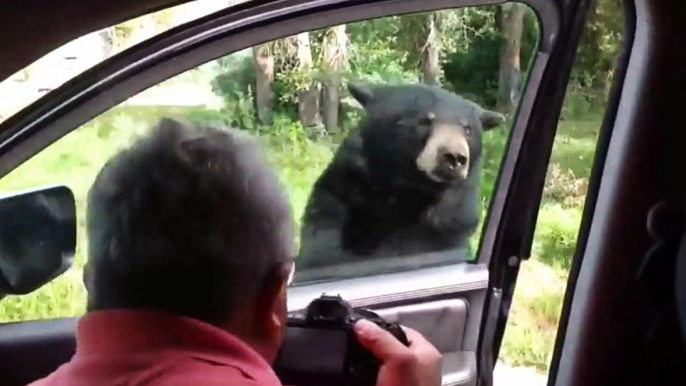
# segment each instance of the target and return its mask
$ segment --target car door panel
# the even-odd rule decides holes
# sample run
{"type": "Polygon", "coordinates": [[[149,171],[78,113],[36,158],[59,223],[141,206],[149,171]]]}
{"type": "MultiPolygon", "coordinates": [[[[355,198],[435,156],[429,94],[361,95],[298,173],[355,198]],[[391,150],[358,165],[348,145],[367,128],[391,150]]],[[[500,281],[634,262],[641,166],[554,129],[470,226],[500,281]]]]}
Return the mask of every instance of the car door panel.
{"type": "MultiPolygon", "coordinates": [[[[425,335],[444,356],[444,385],[473,385],[476,380],[476,341],[466,336],[470,299],[482,299],[488,283],[488,272],[484,265],[452,265],[331,282],[290,287],[288,300],[289,312],[303,309],[310,301],[323,293],[340,295],[356,307],[369,307],[384,317],[415,329],[425,335]],[[430,297],[437,300],[427,301],[430,297]]],[[[21,386],[48,374],[71,357],[75,349],[75,333],[77,317],[53,320],[18,322],[0,325],[0,371],[4,386],[21,386]]]]}
{"type": "MultiPolygon", "coordinates": [[[[24,385],[53,371],[75,352],[75,334],[78,318],[66,318],[56,320],[20,322],[2,325],[0,332],[0,370],[5,386],[24,385]],[[42,352],[37,357],[36,352],[42,352]]],[[[416,303],[400,306],[374,309],[378,314],[387,319],[415,329],[424,335],[444,355],[443,370],[443,384],[447,386],[473,385],[476,379],[476,357],[474,351],[463,351],[463,340],[467,321],[468,301],[463,298],[455,298],[423,303],[416,303]]]]}
{"type": "Polygon", "coordinates": [[[404,304],[415,302],[425,302],[432,298],[476,291],[484,291],[488,288],[489,272],[484,264],[452,264],[404,271],[373,275],[351,279],[326,281],[318,283],[298,285],[292,286],[289,290],[288,306],[290,310],[298,310],[306,307],[310,301],[323,293],[338,294],[348,301],[355,307],[386,307],[391,305],[404,304]]]}
{"type": "MultiPolygon", "coordinates": [[[[475,385],[477,367],[476,354],[477,342],[475,338],[474,327],[469,328],[468,321],[474,319],[470,312],[480,314],[483,299],[488,286],[488,270],[484,264],[463,264],[457,265],[439,266],[345,280],[341,280],[291,287],[288,294],[289,312],[299,311],[305,308],[310,301],[323,293],[330,295],[339,295],[348,301],[355,307],[368,307],[383,317],[414,329],[423,334],[443,354],[443,385],[475,385]],[[476,305],[470,308],[470,302],[476,305]]],[[[344,269],[353,270],[355,265],[347,265],[344,269]]]]}
{"type": "Polygon", "coordinates": [[[443,355],[443,385],[455,386],[460,385],[473,385],[476,380],[476,356],[474,351],[463,351],[462,344],[466,326],[468,307],[468,301],[463,298],[456,298],[423,303],[419,303],[403,306],[384,308],[376,310],[380,315],[390,321],[396,321],[402,325],[410,327],[422,333],[443,355]]]}
{"type": "Polygon", "coordinates": [[[25,386],[32,381],[46,376],[70,359],[75,351],[76,344],[75,339],[75,332],[78,318],[64,318],[51,320],[17,322],[0,325],[0,378],[3,386],[25,386]]]}
{"type": "Polygon", "coordinates": [[[375,310],[382,316],[387,319],[415,329],[423,334],[441,353],[447,353],[460,351],[466,323],[468,305],[465,299],[460,298],[435,301],[431,302],[379,309],[375,310]]]}

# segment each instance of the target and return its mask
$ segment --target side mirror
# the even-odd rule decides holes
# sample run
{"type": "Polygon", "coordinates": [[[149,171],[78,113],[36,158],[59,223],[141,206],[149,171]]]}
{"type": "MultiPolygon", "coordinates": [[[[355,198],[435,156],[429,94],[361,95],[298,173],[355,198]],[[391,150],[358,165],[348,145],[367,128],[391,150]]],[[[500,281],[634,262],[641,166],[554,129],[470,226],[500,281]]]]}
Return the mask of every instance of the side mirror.
{"type": "Polygon", "coordinates": [[[67,186],[57,186],[0,196],[0,298],[9,295],[22,295],[32,292],[56,278],[70,268],[74,259],[76,244],[76,209],[74,195],[67,186]]]}

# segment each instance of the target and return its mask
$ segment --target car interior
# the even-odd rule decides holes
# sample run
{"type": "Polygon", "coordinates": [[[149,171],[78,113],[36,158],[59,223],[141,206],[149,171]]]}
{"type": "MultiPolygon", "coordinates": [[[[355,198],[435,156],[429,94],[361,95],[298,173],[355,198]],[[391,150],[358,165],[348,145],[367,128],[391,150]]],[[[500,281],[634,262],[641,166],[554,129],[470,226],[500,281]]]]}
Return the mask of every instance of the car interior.
{"type": "MultiPolygon", "coordinates": [[[[548,375],[548,385],[655,384],[686,380],[682,369],[686,357],[686,176],[679,171],[685,160],[686,131],[682,130],[683,92],[686,88],[685,2],[653,0],[624,0],[624,37],[595,149],[595,155],[548,375]]],[[[490,201],[482,205],[484,215],[471,252],[452,250],[339,264],[299,271],[288,289],[288,311],[298,312],[323,293],[338,294],[355,307],[368,307],[387,319],[419,330],[444,354],[443,385],[491,385],[520,269],[530,254],[543,187],[571,68],[592,0],[523,0],[523,4],[535,15],[539,35],[529,65],[522,64],[527,77],[520,102],[500,133],[484,133],[486,139],[499,134],[506,138],[490,201]]],[[[252,59],[251,48],[306,32],[327,34],[339,25],[362,34],[374,20],[505,3],[491,0],[285,0],[273,1],[251,0],[231,5],[147,39],[102,61],[0,122],[0,258],[0,303],[25,296],[79,273],[83,257],[82,202],[90,175],[85,173],[83,189],[57,181],[47,188],[39,175],[20,191],[5,192],[6,182],[42,159],[63,156],[55,150],[60,142],[76,153],[75,138],[105,129],[92,123],[146,91],[210,63],[234,63],[252,59]]],[[[0,33],[11,38],[0,41],[0,82],[48,53],[81,36],[145,15],[189,2],[181,0],[98,1],[62,0],[58,4],[44,0],[9,0],[0,4],[0,33]]],[[[54,319],[0,322],[0,386],[22,386],[45,376],[70,359],[75,349],[74,333],[81,308],[54,319]]],[[[137,133],[116,133],[124,147],[137,133]]],[[[71,296],[83,297],[82,287],[71,296]]]]}

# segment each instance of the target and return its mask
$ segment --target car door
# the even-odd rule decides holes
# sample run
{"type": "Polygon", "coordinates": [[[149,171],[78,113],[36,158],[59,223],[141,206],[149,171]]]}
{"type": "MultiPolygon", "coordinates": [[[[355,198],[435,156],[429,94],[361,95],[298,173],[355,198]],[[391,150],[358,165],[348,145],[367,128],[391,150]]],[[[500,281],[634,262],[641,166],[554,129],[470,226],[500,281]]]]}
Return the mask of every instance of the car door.
{"type": "MultiPolygon", "coordinates": [[[[556,131],[558,116],[589,1],[525,0],[523,3],[536,17],[538,37],[524,75],[519,102],[504,124],[484,135],[484,152],[489,142],[504,139],[492,172],[491,194],[482,198],[479,230],[472,236],[472,248],[343,263],[323,269],[299,271],[296,259],[296,280],[288,290],[289,311],[302,310],[312,300],[323,293],[340,295],[354,306],[368,308],[425,334],[444,355],[444,385],[492,385],[492,375],[504,331],[521,261],[529,256],[543,184],[556,131]]],[[[353,1],[353,0],[249,1],[186,23],[131,47],[73,78],[0,124],[0,188],[7,190],[53,182],[50,178],[68,175],[82,218],[86,190],[97,168],[90,168],[88,157],[110,153],[133,140],[139,131],[161,116],[179,113],[173,109],[152,108],[150,113],[121,114],[122,108],[145,105],[146,98],[196,69],[211,65],[229,69],[238,78],[240,63],[252,60],[258,67],[251,82],[257,86],[254,92],[260,94],[260,84],[276,84],[268,50],[307,31],[317,42],[345,37],[341,35],[342,25],[360,33],[353,38],[365,40],[365,33],[382,31],[382,24],[364,24],[416,15],[437,15],[438,11],[483,9],[501,2],[466,0],[418,0],[353,1]],[[126,134],[113,128],[127,127],[126,134]]],[[[0,384],[22,385],[46,375],[73,355],[75,323],[84,306],[70,303],[61,308],[67,310],[0,324],[0,384]]],[[[294,198],[293,206],[303,211],[309,190],[337,146],[324,149],[314,145],[294,161],[284,161],[283,155],[320,135],[312,128],[304,138],[290,132],[293,126],[282,122],[279,116],[264,116],[262,101],[248,102],[232,93],[231,85],[221,84],[234,78],[218,77],[212,85],[216,88],[229,87],[223,97],[230,102],[220,110],[232,125],[242,125],[257,135],[273,129],[284,140],[279,149],[287,149],[274,155],[274,166],[281,169],[284,176],[298,175],[289,192],[294,198]],[[307,168],[310,162],[321,164],[316,173],[307,168]],[[330,155],[319,158],[310,154],[320,151],[330,155]],[[256,120],[245,123],[246,116],[256,120]]],[[[83,288],[79,284],[86,247],[82,228],[78,233],[79,242],[75,267],[37,292],[31,303],[34,307],[59,308],[64,302],[83,302],[83,288]]],[[[103,28],[129,17],[138,16],[179,2],[139,1],[94,13],[94,19],[62,27],[73,38],[103,28]]],[[[345,94],[339,82],[352,70],[340,70],[340,78],[332,77],[320,83],[320,104],[332,91],[345,94]]],[[[291,84],[283,95],[292,99],[267,101],[296,108],[302,87],[291,84]]],[[[351,115],[351,123],[363,113],[342,106],[351,101],[348,95],[337,95],[336,110],[351,115]]],[[[384,74],[366,72],[365,83],[394,82],[392,70],[385,79],[384,74]]],[[[182,116],[201,123],[216,122],[219,118],[205,116],[205,110],[182,116]]],[[[369,55],[353,62],[361,66],[365,59],[392,65],[395,57],[375,59],[369,55]]],[[[347,132],[325,129],[334,142],[347,132]]],[[[28,307],[20,298],[3,301],[15,301],[16,308],[28,307]]],[[[329,70],[335,62],[336,55],[329,53],[329,70]]],[[[183,88],[178,88],[175,95],[183,96],[183,88]]]]}

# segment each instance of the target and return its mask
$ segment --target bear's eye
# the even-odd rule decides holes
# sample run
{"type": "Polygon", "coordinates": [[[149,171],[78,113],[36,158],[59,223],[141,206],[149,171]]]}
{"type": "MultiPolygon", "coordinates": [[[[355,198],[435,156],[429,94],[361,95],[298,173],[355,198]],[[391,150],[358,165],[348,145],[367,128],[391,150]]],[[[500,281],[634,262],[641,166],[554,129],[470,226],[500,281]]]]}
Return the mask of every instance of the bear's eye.
{"type": "Polygon", "coordinates": [[[469,122],[465,119],[460,119],[459,121],[459,125],[463,128],[465,135],[469,135],[471,132],[471,128],[469,122]]]}
{"type": "Polygon", "coordinates": [[[429,117],[424,117],[419,120],[419,124],[423,126],[431,126],[433,123],[433,119],[429,117]]]}
{"type": "Polygon", "coordinates": [[[436,118],[434,113],[432,112],[428,112],[427,114],[419,119],[419,124],[423,126],[432,126],[436,118]]]}

